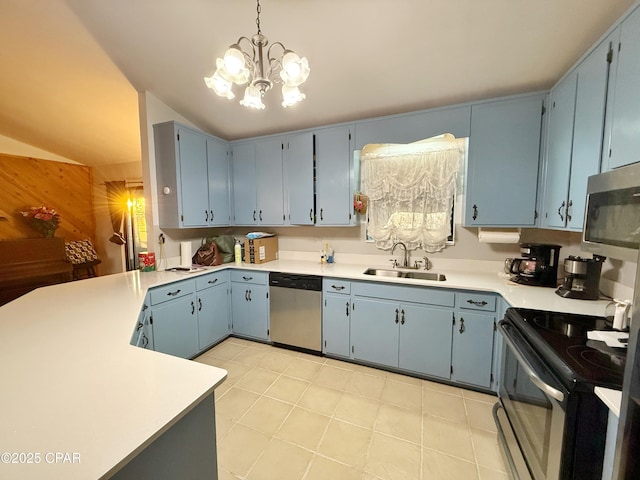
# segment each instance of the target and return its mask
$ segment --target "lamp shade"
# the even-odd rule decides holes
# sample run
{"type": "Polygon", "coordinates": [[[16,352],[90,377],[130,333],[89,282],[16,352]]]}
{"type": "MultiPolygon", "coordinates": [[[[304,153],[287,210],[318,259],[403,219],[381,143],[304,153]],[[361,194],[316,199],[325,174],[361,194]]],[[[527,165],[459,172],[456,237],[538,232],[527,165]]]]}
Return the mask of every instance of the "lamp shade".
{"type": "Polygon", "coordinates": [[[301,101],[306,97],[303,93],[302,94],[297,86],[282,85],[282,93],[283,99],[282,106],[286,108],[287,107],[292,106],[301,101]]]}
{"type": "Polygon", "coordinates": [[[241,105],[252,108],[259,109],[263,109],[266,107],[262,101],[262,97],[260,91],[256,86],[250,85],[246,87],[245,92],[244,98],[240,102],[241,105]]]}

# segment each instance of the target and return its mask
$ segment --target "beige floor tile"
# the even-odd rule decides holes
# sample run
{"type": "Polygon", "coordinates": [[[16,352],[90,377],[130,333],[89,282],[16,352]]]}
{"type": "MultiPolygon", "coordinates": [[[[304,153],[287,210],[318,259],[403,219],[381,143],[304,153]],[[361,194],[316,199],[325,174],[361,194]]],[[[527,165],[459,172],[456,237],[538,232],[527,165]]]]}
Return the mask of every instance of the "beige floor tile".
{"type": "Polygon", "coordinates": [[[382,393],[381,400],[384,402],[420,411],[422,404],[422,387],[408,383],[400,382],[387,378],[382,393]]]}
{"type": "Polygon", "coordinates": [[[239,363],[253,367],[261,367],[262,363],[268,352],[264,350],[255,348],[247,348],[235,356],[233,360],[239,363]]]}
{"type": "Polygon", "coordinates": [[[440,417],[467,424],[467,419],[465,405],[462,397],[425,389],[422,401],[423,407],[423,413],[440,417]]]}
{"type": "Polygon", "coordinates": [[[496,433],[472,428],[471,431],[471,436],[476,456],[476,460],[479,465],[492,469],[507,472],[498,446],[496,433]]]}
{"type": "Polygon", "coordinates": [[[462,396],[463,394],[463,389],[461,388],[446,384],[432,381],[424,380],[422,384],[424,390],[435,391],[451,395],[462,396]]]}
{"type": "Polygon", "coordinates": [[[309,382],[299,379],[282,375],[277,379],[265,393],[265,395],[287,402],[295,404],[305,391],[306,391],[310,384],[309,382]]]}
{"type": "Polygon", "coordinates": [[[218,463],[220,468],[234,475],[244,478],[253,464],[262,453],[269,443],[271,437],[239,424],[236,424],[228,434],[225,440],[218,448],[218,463]]]}
{"type": "Polygon", "coordinates": [[[216,427],[216,438],[218,445],[223,441],[227,434],[235,424],[236,422],[233,421],[218,414],[215,419],[216,427]]]}
{"type": "Polygon", "coordinates": [[[225,363],[225,369],[228,373],[224,383],[232,385],[236,383],[242,378],[250,371],[252,370],[252,367],[233,361],[229,361],[225,363]]]}
{"type": "Polygon", "coordinates": [[[364,471],[383,480],[411,480],[420,478],[421,450],[419,446],[413,444],[402,440],[378,433],[374,433],[364,471]]]}
{"type": "Polygon", "coordinates": [[[297,358],[283,354],[274,352],[269,352],[263,360],[261,368],[267,369],[279,373],[283,373],[297,358]]]}
{"type": "Polygon", "coordinates": [[[347,392],[373,398],[378,400],[381,398],[386,380],[384,378],[377,376],[369,375],[353,370],[345,387],[345,392],[347,392]]]}
{"type": "Polygon", "coordinates": [[[317,450],[318,445],[324,434],[327,426],[330,420],[329,416],[322,415],[299,407],[295,407],[283,424],[275,436],[281,439],[293,443],[313,451],[317,450]]]}
{"type": "Polygon", "coordinates": [[[241,338],[235,337],[230,337],[220,344],[226,343],[230,343],[240,345],[247,347],[255,346],[257,342],[241,338]]]}
{"type": "Polygon", "coordinates": [[[215,346],[206,352],[206,354],[227,360],[231,360],[239,354],[245,350],[246,350],[247,346],[240,345],[228,342],[225,341],[215,346]]]}
{"type": "Polygon", "coordinates": [[[366,374],[380,377],[387,378],[387,372],[384,370],[368,366],[363,365],[353,364],[353,371],[355,371],[366,374]]]}
{"type": "Polygon", "coordinates": [[[480,402],[475,400],[465,399],[464,403],[465,403],[467,413],[470,426],[474,428],[486,430],[492,432],[496,432],[496,426],[492,414],[493,403],[480,402]]]}
{"type": "Polygon", "coordinates": [[[422,417],[420,413],[415,410],[411,410],[396,406],[382,403],[380,407],[375,427],[375,431],[391,435],[416,444],[421,446],[422,424],[422,417]]]}
{"type": "Polygon", "coordinates": [[[284,374],[291,377],[299,378],[304,380],[311,381],[316,376],[322,365],[322,364],[315,362],[310,361],[300,358],[296,358],[295,361],[290,364],[285,371],[284,374]]]}
{"type": "Polygon", "coordinates": [[[318,363],[323,364],[326,362],[327,358],[319,355],[314,355],[306,353],[301,353],[299,354],[299,358],[309,361],[310,361],[318,363]]]}
{"type": "Polygon", "coordinates": [[[298,401],[298,405],[324,415],[332,415],[342,396],[342,392],[325,387],[322,387],[315,384],[311,384],[298,401]]]}
{"type": "Polygon", "coordinates": [[[365,462],[367,452],[373,432],[335,419],[332,419],[322,440],[317,451],[321,454],[348,465],[357,469],[361,468],[365,462]]]}
{"type": "Polygon", "coordinates": [[[320,370],[314,379],[314,383],[319,386],[322,386],[343,391],[350,377],[352,372],[349,370],[327,365],[322,365],[320,370]]]}
{"type": "Polygon", "coordinates": [[[271,436],[276,432],[287,417],[292,409],[292,405],[278,400],[263,396],[258,399],[239,421],[239,423],[271,436]]]}
{"type": "Polygon", "coordinates": [[[312,461],[305,480],[362,480],[362,476],[363,474],[361,470],[341,464],[330,459],[315,455],[312,461]]]}
{"type": "Polygon", "coordinates": [[[208,355],[206,354],[201,355],[194,359],[194,361],[200,363],[220,368],[224,368],[225,363],[226,364],[227,360],[222,358],[216,357],[212,355],[208,355]]]}
{"type": "Polygon", "coordinates": [[[386,378],[397,382],[406,383],[411,385],[420,386],[422,385],[423,380],[418,378],[407,375],[405,375],[394,372],[386,371],[386,378]]]}
{"type": "Polygon", "coordinates": [[[250,392],[234,387],[232,387],[220,398],[216,402],[216,414],[237,422],[257,400],[260,397],[254,393],[250,392]]]}
{"type": "Polygon", "coordinates": [[[439,417],[428,415],[423,415],[423,441],[422,446],[461,458],[475,463],[475,457],[468,424],[465,423],[455,422],[439,417]]]}
{"type": "Polygon", "coordinates": [[[262,395],[276,380],[279,376],[279,374],[274,372],[257,368],[252,368],[234,385],[240,388],[262,395]]]}
{"type": "Polygon", "coordinates": [[[353,363],[345,361],[339,359],[335,359],[330,357],[327,357],[324,364],[330,366],[334,366],[334,367],[353,371],[355,366],[353,363]]]}
{"type": "Polygon", "coordinates": [[[496,403],[498,400],[496,395],[493,395],[466,389],[461,389],[463,397],[466,399],[468,399],[488,403],[492,405],[496,403]]]}
{"type": "Polygon", "coordinates": [[[422,476],[422,480],[478,480],[478,476],[476,464],[459,458],[450,456],[436,451],[424,448],[423,451],[422,476]]]}
{"type": "Polygon", "coordinates": [[[242,478],[240,477],[235,475],[223,469],[218,468],[218,480],[239,480],[242,478]]]}
{"type": "Polygon", "coordinates": [[[314,454],[297,446],[273,438],[251,470],[247,478],[249,480],[297,480],[302,479],[314,454]]]}
{"type": "Polygon", "coordinates": [[[479,476],[480,480],[508,480],[509,478],[508,473],[502,472],[484,467],[479,465],[479,476]]]}
{"type": "Polygon", "coordinates": [[[380,402],[377,400],[352,394],[345,392],[342,396],[334,412],[335,418],[351,423],[355,424],[364,428],[373,429],[378,413],[380,402]]]}

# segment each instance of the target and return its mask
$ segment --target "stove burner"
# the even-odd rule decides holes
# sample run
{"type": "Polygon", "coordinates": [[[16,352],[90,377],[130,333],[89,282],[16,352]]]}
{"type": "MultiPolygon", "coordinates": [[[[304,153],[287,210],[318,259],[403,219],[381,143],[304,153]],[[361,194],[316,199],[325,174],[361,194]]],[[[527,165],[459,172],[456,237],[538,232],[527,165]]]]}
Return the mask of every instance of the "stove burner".
{"type": "MultiPolygon", "coordinates": [[[[578,345],[568,347],[568,353],[578,360],[579,362],[582,360],[591,366],[607,371],[615,375],[622,375],[624,372],[626,357],[624,354],[621,355],[614,352],[609,352],[588,346],[578,345]]],[[[581,362],[586,368],[587,366],[581,362]]]]}
{"type": "Polygon", "coordinates": [[[560,313],[549,312],[542,315],[538,315],[533,318],[533,323],[540,327],[563,335],[569,337],[586,337],[588,330],[601,330],[604,326],[604,319],[597,317],[578,317],[560,313]]]}

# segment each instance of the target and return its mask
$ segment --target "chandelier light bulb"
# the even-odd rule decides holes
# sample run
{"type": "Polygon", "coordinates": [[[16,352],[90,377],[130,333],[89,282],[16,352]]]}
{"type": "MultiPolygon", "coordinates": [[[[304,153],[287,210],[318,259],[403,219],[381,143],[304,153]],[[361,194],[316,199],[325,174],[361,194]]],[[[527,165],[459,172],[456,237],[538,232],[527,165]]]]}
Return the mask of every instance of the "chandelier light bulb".
{"type": "Polygon", "coordinates": [[[282,93],[283,99],[282,106],[286,108],[292,106],[301,101],[306,97],[298,88],[297,86],[282,85],[282,93]]]}
{"type": "Polygon", "coordinates": [[[282,64],[282,69],[280,73],[280,77],[286,85],[293,86],[298,86],[305,82],[309,75],[310,69],[306,57],[300,58],[294,51],[287,51],[283,57],[282,64]]]}
{"type": "Polygon", "coordinates": [[[245,92],[244,98],[240,102],[240,104],[247,107],[261,110],[266,107],[262,101],[262,96],[260,90],[256,86],[250,85],[246,87],[245,92]]]}
{"type": "Polygon", "coordinates": [[[235,44],[230,47],[225,53],[224,58],[224,66],[227,71],[233,76],[237,75],[244,69],[245,65],[245,60],[244,56],[241,51],[239,45],[235,44]]]}
{"type": "Polygon", "coordinates": [[[204,77],[205,84],[217,94],[220,96],[226,97],[227,99],[231,99],[236,98],[232,90],[232,83],[221,76],[218,70],[210,77],[204,77]]]}

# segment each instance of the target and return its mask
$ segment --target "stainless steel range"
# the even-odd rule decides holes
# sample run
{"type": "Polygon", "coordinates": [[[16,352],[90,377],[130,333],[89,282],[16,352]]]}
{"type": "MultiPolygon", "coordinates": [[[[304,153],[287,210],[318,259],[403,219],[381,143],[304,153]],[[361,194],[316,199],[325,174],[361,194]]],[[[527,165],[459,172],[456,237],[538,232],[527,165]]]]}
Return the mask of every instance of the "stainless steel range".
{"type": "Polygon", "coordinates": [[[609,348],[603,342],[587,340],[587,331],[609,329],[604,318],[525,309],[509,308],[499,325],[504,342],[498,403],[494,406],[494,415],[498,429],[498,436],[513,478],[542,480],[561,479],[600,480],[602,473],[608,410],[593,392],[595,386],[621,389],[626,353],[625,348],[609,348]]]}

